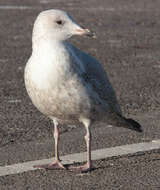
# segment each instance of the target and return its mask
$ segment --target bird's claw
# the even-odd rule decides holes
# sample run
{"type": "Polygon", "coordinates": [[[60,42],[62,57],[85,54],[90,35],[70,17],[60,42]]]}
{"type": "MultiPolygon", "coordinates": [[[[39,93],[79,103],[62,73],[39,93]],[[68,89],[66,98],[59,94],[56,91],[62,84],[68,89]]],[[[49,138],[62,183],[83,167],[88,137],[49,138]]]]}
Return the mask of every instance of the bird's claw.
{"type": "Polygon", "coordinates": [[[51,170],[58,169],[66,169],[66,168],[60,161],[56,161],[54,162],[49,164],[39,165],[35,165],[34,168],[45,169],[51,170]]]}

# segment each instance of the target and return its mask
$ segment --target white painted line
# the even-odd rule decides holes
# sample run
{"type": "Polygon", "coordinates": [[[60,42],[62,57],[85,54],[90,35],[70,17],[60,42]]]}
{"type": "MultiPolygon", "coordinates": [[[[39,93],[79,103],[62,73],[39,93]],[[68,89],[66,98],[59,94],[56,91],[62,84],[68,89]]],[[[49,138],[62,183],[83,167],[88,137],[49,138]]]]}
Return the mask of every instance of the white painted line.
{"type": "Polygon", "coordinates": [[[48,0],[40,0],[40,3],[44,4],[42,3],[46,4],[52,2],[48,0]]]}
{"type": "MultiPolygon", "coordinates": [[[[120,156],[130,154],[134,154],[138,152],[143,152],[153,150],[160,149],[160,140],[152,140],[154,141],[141,143],[126,145],[120,146],[102,149],[100,149],[92,151],[92,160],[96,160],[103,159],[116,156],[120,156]]],[[[53,158],[49,158],[51,159],[47,159],[32,161],[5,166],[0,167],[0,176],[4,176],[8,175],[21,173],[34,170],[37,170],[37,168],[33,168],[34,165],[45,164],[52,162],[55,159],[53,158]]],[[[86,152],[82,152],[84,153],[69,154],[71,155],[62,156],[61,158],[63,163],[66,164],[72,164],[76,162],[82,162],[86,161],[86,152]]]]}
{"type": "Polygon", "coordinates": [[[9,102],[7,103],[19,103],[23,102],[19,99],[12,99],[7,101],[9,102]]]}
{"type": "Polygon", "coordinates": [[[35,9],[40,7],[26,6],[25,5],[23,6],[9,5],[0,5],[0,9],[5,9],[3,10],[7,9],[5,10],[12,9],[19,9],[23,10],[28,9],[35,9]]]}

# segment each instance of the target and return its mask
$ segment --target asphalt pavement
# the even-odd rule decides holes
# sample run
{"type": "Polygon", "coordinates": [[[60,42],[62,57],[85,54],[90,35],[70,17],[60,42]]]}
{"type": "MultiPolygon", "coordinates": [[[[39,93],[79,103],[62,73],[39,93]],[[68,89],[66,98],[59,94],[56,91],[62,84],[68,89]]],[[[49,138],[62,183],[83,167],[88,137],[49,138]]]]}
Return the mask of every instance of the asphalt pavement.
{"type": "MultiPolygon", "coordinates": [[[[102,63],[115,90],[122,109],[125,116],[135,118],[142,126],[145,131],[141,134],[125,129],[107,126],[107,124],[97,123],[92,128],[93,137],[92,150],[114,147],[122,145],[152,141],[160,138],[160,111],[159,107],[160,103],[160,51],[160,1],[156,0],[152,1],[140,0],[103,0],[99,1],[95,0],[88,0],[84,1],[74,0],[65,1],[61,0],[0,0],[0,23],[1,27],[0,32],[0,139],[0,166],[10,165],[30,161],[49,158],[54,156],[54,144],[52,134],[53,124],[33,106],[25,90],[23,77],[24,73],[24,67],[32,51],[31,44],[31,37],[33,24],[36,17],[39,12],[46,9],[56,8],[68,11],[78,23],[95,32],[97,37],[96,39],[92,39],[80,37],[75,37],[70,41],[76,46],[94,56],[102,63]]],[[[30,171],[24,173],[0,177],[0,190],[7,190],[13,189],[20,190],[27,190],[78,189],[97,189],[119,189],[126,190],[131,189],[141,190],[160,189],[160,149],[144,152],[140,154],[120,156],[98,160],[93,162],[94,170],[86,174],[76,174],[66,171],[46,171],[42,170],[30,171]]],[[[86,151],[84,137],[85,131],[83,127],[67,126],[60,126],[61,137],[60,148],[60,155],[66,155],[86,151]]]]}

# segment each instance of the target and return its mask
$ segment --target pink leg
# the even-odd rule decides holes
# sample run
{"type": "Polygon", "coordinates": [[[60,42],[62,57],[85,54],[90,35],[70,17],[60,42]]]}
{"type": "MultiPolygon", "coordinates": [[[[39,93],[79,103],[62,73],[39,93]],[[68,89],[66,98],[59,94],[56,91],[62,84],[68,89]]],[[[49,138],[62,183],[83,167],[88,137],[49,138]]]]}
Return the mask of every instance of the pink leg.
{"type": "Polygon", "coordinates": [[[53,135],[54,133],[55,145],[55,161],[49,164],[39,165],[33,166],[37,168],[52,169],[66,169],[60,161],[59,157],[58,146],[59,135],[58,126],[58,122],[55,120],[53,120],[54,124],[54,131],[53,135]]]}
{"type": "Polygon", "coordinates": [[[91,133],[89,127],[87,127],[87,133],[85,137],[87,148],[87,153],[88,157],[87,162],[88,169],[91,169],[91,162],[92,164],[91,157],[91,133]]]}
{"type": "Polygon", "coordinates": [[[87,122],[83,122],[85,126],[87,132],[85,136],[85,139],[87,147],[87,163],[81,166],[75,167],[71,166],[69,169],[73,171],[83,172],[87,172],[91,170],[92,165],[91,156],[91,134],[89,126],[90,125],[90,121],[87,120],[87,122]]]}

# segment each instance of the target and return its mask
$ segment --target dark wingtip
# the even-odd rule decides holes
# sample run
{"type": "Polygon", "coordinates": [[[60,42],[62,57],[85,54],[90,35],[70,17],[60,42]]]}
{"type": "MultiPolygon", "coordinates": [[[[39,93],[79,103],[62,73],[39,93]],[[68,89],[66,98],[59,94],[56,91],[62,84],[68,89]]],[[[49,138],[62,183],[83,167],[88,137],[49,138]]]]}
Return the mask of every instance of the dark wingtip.
{"type": "Polygon", "coordinates": [[[138,132],[143,132],[143,130],[140,124],[136,121],[132,119],[128,118],[129,119],[124,119],[132,126],[131,130],[132,129],[138,132]]]}

